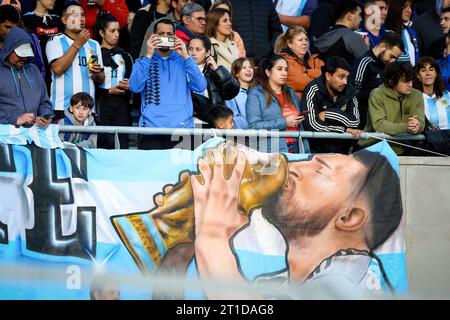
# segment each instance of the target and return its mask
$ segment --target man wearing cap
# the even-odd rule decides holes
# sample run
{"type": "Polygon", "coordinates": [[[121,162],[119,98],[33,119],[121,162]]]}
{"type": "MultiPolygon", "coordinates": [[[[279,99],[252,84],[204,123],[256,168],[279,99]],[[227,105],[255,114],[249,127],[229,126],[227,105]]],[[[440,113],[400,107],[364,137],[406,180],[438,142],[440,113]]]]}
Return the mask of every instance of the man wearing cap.
{"type": "Polygon", "coordinates": [[[0,124],[6,124],[30,126],[36,124],[40,127],[45,127],[49,125],[52,120],[42,117],[52,114],[53,108],[48,96],[46,87],[39,70],[31,61],[34,56],[33,51],[31,38],[25,31],[17,27],[13,27],[4,42],[2,50],[0,52],[0,124]]]}

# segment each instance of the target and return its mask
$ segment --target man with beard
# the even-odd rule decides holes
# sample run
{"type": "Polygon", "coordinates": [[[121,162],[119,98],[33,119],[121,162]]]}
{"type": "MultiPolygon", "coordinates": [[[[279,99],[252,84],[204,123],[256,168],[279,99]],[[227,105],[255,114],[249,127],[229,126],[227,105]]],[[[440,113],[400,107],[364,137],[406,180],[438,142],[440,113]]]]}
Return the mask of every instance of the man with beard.
{"type": "MultiPolygon", "coordinates": [[[[180,39],[175,37],[175,27],[173,22],[166,18],[162,18],[155,23],[154,32],[148,39],[146,55],[136,60],[129,81],[129,87],[132,92],[141,94],[141,117],[139,121],[139,127],[170,128],[194,128],[193,107],[191,96],[191,91],[202,92],[206,89],[206,80],[193,58],[189,56],[185,45],[180,39]],[[162,39],[168,41],[162,46],[162,39]]],[[[169,149],[174,147],[177,142],[172,141],[169,135],[159,135],[147,136],[140,136],[139,149],[169,149]]]]}
{"type": "Polygon", "coordinates": [[[403,41],[400,37],[393,33],[386,33],[378,44],[355,62],[350,75],[350,81],[356,91],[356,95],[358,102],[360,117],[360,123],[359,128],[362,129],[365,127],[367,115],[369,97],[372,90],[380,86],[384,81],[384,74],[383,70],[388,63],[395,62],[401,55],[404,49],[403,41]]]}
{"type": "MultiPolygon", "coordinates": [[[[336,132],[341,133],[348,132],[352,134],[355,139],[359,138],[362,131],[357,129],[360,121],[358,106],[358,102],[355,95],[355,91],[352,85],[347,83],[351,68],[343,58],[337,57],[332,57],[327,60],[325,65],[322,69],[322,75],[309,83],[306,87],[303,94],[301,102],[301,110],[309,112],[306,116],[306,121],[303,122],[305,130],[321,132],[336,132]]],[[[309,139],[312,154],[313,153],[339,153],[348,154],[352,143],[349,141],[333,139],[309,139]]]]}
{"type": "MultiPolygon", "coordinates": [[[[392,289],[389,279],[385,275],[381,262],[373,252],[389,238],[398,227],[402,216],[400,189],[398,176],[387,159],[380,154],[362,150],[350,156],[338,155],[316,155],[309,160],[289,163],[289,176],[286,186],[262,205],[262,216],[277,228],[287,243],[286,256],[288,269],[276,274],[267,275],[266,279],[283,280],[283,284],[302,284],[302,288],[320,289],[328,285],[336,285],[338,290],[347,290],[354,298],[366,293],[379,293],[380,286],[371,286],[371,272],[367,270],[372,260],[377,261],[387,286],[392,289]]],[[[194,198],[195,230],[195,257],[199,274],[202,279],[210,278],[245,282],[238,262],[231,246],[233,238],[250,223],[248,217],[238,210],[239,186],[245,167],[245,157],[240,154],[230,178],[226,179],[221,173],[224,167],[221,155],[217,151],[212,176],[209,164],[201,158],[198,163],[200,172],[205,179],[202,184],[192,175],[191,180],[194,198]]],[[[229,299],[250,298],[246,293],[242,298],[236,293],[215,290],[205,287],[205,294],[210,299],[229,299]]]]}
{"type": "Polygon", "coordinates": [[[5,40],[2,48],[0,52],[0,123],[21,126],[31,126],[36,123],[40,127],[45,127],[49,125],[51,120],[44,117],[52,113],[52,106],[48,97],[46,87],[38,69],[31,61],[34,56],[31,38],[25,31],[17,27],[12,27],[5,40]]]}

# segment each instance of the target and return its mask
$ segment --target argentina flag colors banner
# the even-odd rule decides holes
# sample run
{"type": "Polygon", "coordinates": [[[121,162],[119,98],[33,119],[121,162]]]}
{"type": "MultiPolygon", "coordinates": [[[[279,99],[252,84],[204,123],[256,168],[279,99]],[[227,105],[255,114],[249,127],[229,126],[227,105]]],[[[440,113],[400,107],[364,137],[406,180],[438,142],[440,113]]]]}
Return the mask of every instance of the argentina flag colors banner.
{"type": "Polygon", "coordinates": [[[273,299],[334,298],[384,298],[407,293],[407,275],[404,236],[404,217],[400,192],[398,159],[387,143],[382,142],[348,156],[338,155],[265,154],[220,138],[210,139],[195,150],[117,150],[83,149],[72,146],[62,147],[51,125],[47,132],[22,139],[8,140],[7,128],[3,126],[0,147],[0,299],[90,299],[91,279],[97,274],[107,274],[119,280],[121,299],[205,299],[262,298],[273,299]],[[235,291],[230,287],[193,285],[199,280],[216,280],[250,287],[248,291],[235,291]],[[183,286],[170,291],[170,276],[187,279],[183,286]],[[167,288],[147,281],[148,277],[167,279],[167,288]]]}

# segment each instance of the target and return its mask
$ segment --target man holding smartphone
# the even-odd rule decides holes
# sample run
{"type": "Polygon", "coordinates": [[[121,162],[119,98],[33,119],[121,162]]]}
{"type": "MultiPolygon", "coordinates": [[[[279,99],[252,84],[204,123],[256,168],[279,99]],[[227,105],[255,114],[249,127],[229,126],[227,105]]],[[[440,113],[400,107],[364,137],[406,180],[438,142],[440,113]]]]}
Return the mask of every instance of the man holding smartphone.
{"type": "MultiPolygon", "coordinates": [[[[147,41],[146,55],[136,60],[129,81],[129,87],[132,92],[141,94],[141,117],[139,121],[139,127],[174,128],[194,128],[193,107],[190,91],[201,92],[206,89],[206,79],[200,71],[193,58],[189,56],[186,46],[180,39],[175,37],[175,25],[170,19],[162,18],[155,23],[153,32],[147,41]],[[164,37],[174,40],[170,41],[164,37]],[[173,43],[173,46],[166,46],[173,43]]],[[[152,135],[140,136],[139,149],[169,149],[175,147],[177,141],[172,141],[171,136],[165,135],[158,136],[152,135]]],[[[190,143],[184,147],[190,148],[190,143]]]]}
{"type": "Polygon", "coordinates": [[[50,124],[52,120],[48,119],[48,115],[52,114],[52,106],[48,96],[46,87],[39,70],[31,61],[34,56],[32,40],[28,34],[22,29],[17,27],[13,27],[4,42],[0,55],[0,123],[21,126],[30,127],[36,124],[40,127],[44,128],[50,124]]]}

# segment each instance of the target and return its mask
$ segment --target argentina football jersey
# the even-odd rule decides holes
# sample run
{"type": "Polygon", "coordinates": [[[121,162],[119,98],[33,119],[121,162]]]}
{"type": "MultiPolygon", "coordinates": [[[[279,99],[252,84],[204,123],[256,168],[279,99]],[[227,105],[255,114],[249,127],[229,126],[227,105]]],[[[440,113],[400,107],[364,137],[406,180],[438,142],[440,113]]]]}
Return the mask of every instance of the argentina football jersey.
{"type": "Polygon", "coordinates": [[[99,85],[100,88],[105,89],[109,89],[118,85],[120,81],[125,78],[126,70],[126,66],[124,58],[121,54],[114,54],[111,58],[112,62],[110,66],[104,66],[105,79],[103,83],[99,85]]]}
{"type": "Polygon", "coordinates": [[[450,93],[446,90],[441,98],[436,98],[436,95],[434,93],[431,97],[423,93],[424,98],[425,114],[429,121],[434,124],[442,130],[446,130],[450,128],[449,126],[450,122],[450,93]]]}

